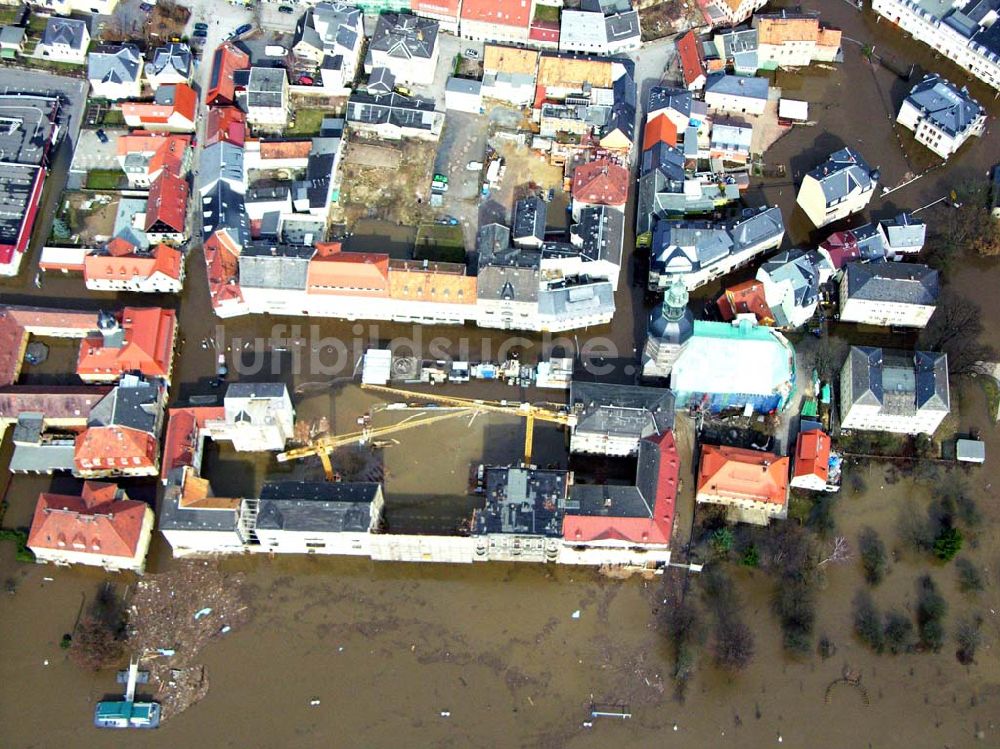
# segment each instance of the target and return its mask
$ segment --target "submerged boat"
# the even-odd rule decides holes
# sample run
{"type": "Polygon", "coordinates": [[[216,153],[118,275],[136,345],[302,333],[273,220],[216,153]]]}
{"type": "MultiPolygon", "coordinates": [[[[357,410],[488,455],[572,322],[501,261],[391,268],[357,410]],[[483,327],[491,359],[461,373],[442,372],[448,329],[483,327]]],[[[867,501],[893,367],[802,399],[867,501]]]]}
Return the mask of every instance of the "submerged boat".
{"type": "Polygon", "coordinates": [[[160,721],[160,705],[154,702],[139,702],[120,700],[122,701],[103,701],[98,703],[95,709],[94,720],[94,725],[99,728],[115,728],[119,729],[132,728],[158,728],[160,721]]]}

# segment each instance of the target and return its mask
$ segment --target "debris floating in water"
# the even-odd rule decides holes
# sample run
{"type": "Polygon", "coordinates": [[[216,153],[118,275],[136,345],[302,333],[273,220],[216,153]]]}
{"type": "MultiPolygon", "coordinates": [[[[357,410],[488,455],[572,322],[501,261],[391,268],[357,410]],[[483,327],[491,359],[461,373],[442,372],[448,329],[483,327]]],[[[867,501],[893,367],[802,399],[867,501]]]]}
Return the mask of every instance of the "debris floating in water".
{"type": "Polygon", "coordinates": [[[316,698],[312,698],[314,699],[311,699],[309,704],[312,706],[319,706],[321,703],[320,699],[316,698]]]}
{"type": "Polygon", "coordinates": [[[440,712],[441,717],[449,717],[451,716],[451,712],[446,710],[440,712]]]}
{"type": "Polygon", "coordinates": [[[581,610],[576,610],[572,613],[571,618],[574,619],[580,619],[581,614],[581,610]]]}
{"type": "Polygon", "coordinates": [[[212,613],[212,608],[207,607],[201,609],[194,614],[194,619],[197,620],[209,615],[212,613]]]}

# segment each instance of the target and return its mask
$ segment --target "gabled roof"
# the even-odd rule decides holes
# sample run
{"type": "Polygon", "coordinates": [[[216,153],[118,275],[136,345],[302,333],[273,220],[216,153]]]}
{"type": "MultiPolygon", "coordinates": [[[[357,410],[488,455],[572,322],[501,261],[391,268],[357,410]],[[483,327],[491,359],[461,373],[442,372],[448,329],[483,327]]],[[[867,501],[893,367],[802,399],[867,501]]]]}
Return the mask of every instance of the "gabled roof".
{"type": "Polygon", "coordinates": [[[142,70],[142,57],[137,47],[132,44],[100,46],[89,52],[88,59],[88,78],[91,82],[117,84],[134,82],[138,80],[142,70]]]}
{"type": "Polygon", "coordinates": [[[204,145],[206,148],[221,141],[230,143],[240,147],[244,146],[246,133],[245,114],[238,108],[234,106],[214,106],[208,108],[204,145]]]}
{"type": "Polygon", "coordinates": [[[82,376],[89,374],[123,373],[137,371],[146,376],[166,378],[171,369],[176,321],[176,312],[160,308],[143,308],[125,307],[117,317],[123,333],[121,346],[108,344],[100,334],[92,335],[84,339],[81,345],[77,368],[77,372],[82,376]]]}
{"type": "Polygon", "coordinates": [[[689,87],[706,74],[701,46],[693,31],[689,31],[676,41],[676,46],[680,61],[685,85],[689,87]]]}
{"type": "Polygon", "coordinates": [[[846,147],[831,154],[826,161],[807,173],[807,177],[814,179],[820,183],[827,205],[831,204],[851,194],[856,190],[865,191],[872,188],[879,174],[873,171],[859,153],[851,147],[846,147]]]}
{"type": "Polygon", "coordinates": [[[818,428],[798,433],[793,472],[793,477],[798,478],[808,476],[815,476],[824,482],[828,481],[831,446],[830,437],[818,428]]]}
{"type": "Polygon", "coordinates": [[[134,246],[123,254],[115,251],[119,245],[112,249],[112,244],[120,240],[113,240],[108,246],[106,253],[91,253],[84,258],[84,279],[120,280],[147,279],[159,273],[176,280],[180,279],[183,262],[183,256],[180,251],[163,244],[158,245],[147,252],[138,252],[134,246]]]}
{"type": "Polygon", "coordinates": [[[402,127],[432,130],[436,121],[440,116],[433,101],[404,95],[398,93],[382,94],[374,94],[362,91],[355,91],[348,100],[347,121],[375,125],[389,124],[402,127]]]}
{"type": "Polygon", "coordinates": [[[726,321],[734,320],[738,314],[754,314],[758,322],[765,325],[774,323],[774,315],[767,303],[763,283],[755,279],[753,279],[726,288],[716,303],[722,319],[726,321]]]}
{"type": "Polygon", "coordinates": [[[789,459],[774,454],[739,448],[709,445],[702,445],[698,477],[697,492],[733,500],[746,500],[784,505],[788,502],[789,459]]]}
{"type": "Polygon", "coordinates": [[[666,144],[672,147],[677,145],[678,139],[678,132],[676,126],[670,118],[664,115],[660,115],[648,120],[645,127],[643,141],[643,147],[644,151],[661,142],[666,144]]]}
{"type": "Polygon", "coordinates": [[[145,232],[172,232],[183,233],[186,225],[187,207],[189,188],[186,179],[169,171],[164,171],[150,186],[145,218],[145,232]]]}
{"type": "Polygon", "coordinates": [[[527,29],[530,23],[534,3],[526,0],[512,2],[508,0],[463,0],[461,10],[461,21],[475,21],[527,29]]]}
{"type": "Polygon", "coordinates": [[[151,125],[168,124],[175,113],[184,118],[188,123],[194,124],[196,115],[197,103],[197,94],[192,87],[184,83],[161,85],[156,91],[153,102],[123,102],[121,106],[123,113],[127,118],[131,116],[139,119],[142,124],[151,125]]]}
{"type": "Polygon", "coordinates": [[[92,554],[107,557],[131,558],[136,555],[148,506],[142,502],[128,499],[126,494],[114,484],[98,482],[85,482],[81,496],[42,493],[38,499],[27,544],[31,547],[92,554]]]}
{"type": "Polygon", "coordinates": [[[572,195],[575,200],[591,204],[614,205],[626,204],[628,196],[629,174],[625,168],[605,158],[579,165],[574,171],[573,176],[572,195]]]}
{"type": "Polygon", "coordinates": [[[231,42],[225,42],[216,49],[213,57],[211,74],[207,93],[205,97],[205,103],[210,104],[220,101],[224,103],[235,103],[235,90],[234,73],[238,70],[248,69],[250,65],[250,57],[231,42]]]}

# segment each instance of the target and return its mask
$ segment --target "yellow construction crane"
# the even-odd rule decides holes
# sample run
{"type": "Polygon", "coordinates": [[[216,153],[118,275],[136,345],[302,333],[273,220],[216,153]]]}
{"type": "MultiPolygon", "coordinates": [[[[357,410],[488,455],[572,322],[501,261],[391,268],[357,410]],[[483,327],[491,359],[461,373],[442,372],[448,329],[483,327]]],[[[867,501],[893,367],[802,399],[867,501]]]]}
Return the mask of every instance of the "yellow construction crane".
{"type": "Polygon", "coordinates": [[[367,427],[359,431],[346,434],[325,436],[315,439],[307,445],[280,453],[277,457],[278,462],[285,462],[313,455],[319,456],[327,480],[334,480],[336,476],[330,460],[330,453],[338,447],[353,444],[363,444],[379,438],[417,427],[465,415],[472,416],[477,412],[473,408],[456,408],[443,412],[438,412],[409,417],[397,423],[379,427],[367,427]]]}
{"type": "Polygon", "coordinates": [[[417,400],[429,401],[460,408],[466,408],[471,410],[515,416],[526,419],[526,431],[524,445],[524,465],[530,465],[533,448],[533,438],[534,422],[538,420],[573,427],[577,421],[576,415],[555,406],[516,402],[511,403],[504,401],[488,401],[428,393],[416,392],[385,386],[365,384],[360,386],[365,390],[417,400]]]}

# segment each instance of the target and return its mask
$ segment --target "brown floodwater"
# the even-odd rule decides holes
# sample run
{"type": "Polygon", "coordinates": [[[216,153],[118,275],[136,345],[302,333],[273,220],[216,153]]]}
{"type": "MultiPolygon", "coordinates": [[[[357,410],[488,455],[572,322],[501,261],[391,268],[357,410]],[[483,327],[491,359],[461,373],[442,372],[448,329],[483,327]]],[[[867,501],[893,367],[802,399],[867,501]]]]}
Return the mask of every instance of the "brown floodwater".
{"type": "MultiPolygon", "coordinates": [[[[591,570],[513,565],[408,565],[322,558],[230,559],[223,566],[248,574],[254,618],[248,626],[220,637],[201,653],[212,684],[207,698],[154,733],[110,734],[90,727],[94,702],[117,691],[113,673],[85,674],[68,662],[58,643],[106,575],[98,571],[17,565],[11,544],[0,544],[0,580],[14,580],[18,591],[0,602],[0,747],[114,746],[347,747],[420,746],[449,747],[770,746],[849,747],[1000,746],[1000,514],[993,485],[1000,486],[999,442],[981,390],[967,383],[956,392],[959,428],[982,427],[990,463],[967,472],[985,519],[966,555],[988,570],[990,587],[976,600],[958,594],[953,566],[930,568],[950,604],[948,628],[962,615],[981,611],[988,643],[970,668],[958,665],[950,642],[940,655],[873,656],[851,637],[850,599],[863,582],[857,563],[829,568],[821,594],[817,630],[837,643],[831,659],[789,660],[781,651],[779,630],[770,609],[771,582],[759,571],[737,570],[746,619],[756,635],[756,659],[744,674],[730,678],[701,663],[684,705],[671,700],[668,653],[654,626],[658,581],[604,579],[591,570]],[[590,701],[628,703],[634,717],[584,727],[590,701]],[[847,666],[860,670],[871,704],[851,687],[826,688],[847,666]]],[[[883,184],[893,185],[934,163],[906,135],[898,136],[888,121],[905,88],[895,74],[862,61],[857,44],[845,44],[846,62],[837,70],[777,74],[776,81],[791,97],[809,100],[817,126],[794,129],[767,153],[768,164],[785,163],[788,178],[755,183],[749,200],[780,204],[792,244],[816,238],[794,207],[795,178],[841,144],[855,145],[883,172],[883,184]]],[[[481,456],[497,461],[517,459],[524,431],[517,422],[486,419],[406,432],[383,455],[389,516],[399,528],[424,527],[434,517],[449,527],[466,515],[476,501],[464,494],[470,464],[481,456]]],[[[344,430],[375,400],[351,386],[326,387],[333,376],[322,356],[311,365],[311,325],[351,347],[415,334],[411,326],[255,317],[224,322],[225,338],[271,338],[273,325],[303,325],[303,364],[293,373],[292,351],[274,351],[256,377],[306,386],[296,406],[307,419],[325,417],[344,430]]],[[[193,253],[182,298],[122,298],[84,292],[79,277],[47,276],[40,290],[30,285],[31,270],[0,286],[4,301],[89,308],[126,302],[179,306],[182,336],[171,399],[210,392],[218,349],[200,343],[218,335],[208,304],[203,262],[193,253]]],[[[927,502],[927,486],[886,482],[884,468],[872,465],[863,497],[842,496],[835,509],[839,531],[853,542],[860,528],[871,524],[898,553],[888,577],[874,594],[881,607],[913,605],[915,579],[929,567],[898,546],[895,530],[901,506],[927,502]]],[[[871,214],[879,217],[935,201],[968,174],[982,175],[1000,156],[995,119],[1000,110],[991,92],[970,81],[971,90],[990,110],[988,134],[967,146],[951,164],[872,204],[871,214]]],[[[925,48],[841,0],[805,0],[853,39],[877,45],[875,51],[966,82],[963,74],[925,48]]],[[[981,304],[990,342],[1000,348],[1000,274],[994,262],[966,260],[954,267],[948,283],[981,304]]],[[[630,269],[619,292],[617,321],[589,334],[605,336],[628,357],[649,310],[630,269]]],[[[208,457],[213,481],[234,491],[259,484],[277,470],[270,458],[245,459],[220,447],[208,457]]],[[[5,524],[27,525],[39,491],[74,487],[73,479],[3,476],[0,487],[10,506],[5,524]]],[[[425,341],[447,335],[452,353],[494,359],[502,336],[472,328],[420,328],[425,341]]],[[[561,433],[542,428],[536,443],[540,461],[566,464],[561,433]]],[[[151,572],[173,564],[166,544],[157,537],[150,555],[151,572]]],[[[156,482],[133,481],[128,492],[153,502],[156,482]]],[[[40,380],[56,375],[55,364],[69,354],[56,348],[51,365],[27,374],[40,380]]],[[[541,337],[527,334],[521,344],[532,359],[540,352],[541,337]]],[[[483,398],[511,397],[512,388],[476,389],[483,398]]],[[[376,250],[377,239],[359,236],[356,246],[376,250]]],[[[315,464],[284,469],[315,476],[315,464]]],[[[8,464],[10,440],[0,448],[0,465],[8,464]]],[[[123,592],[133,578],[112,578],[123,592]]]]}

